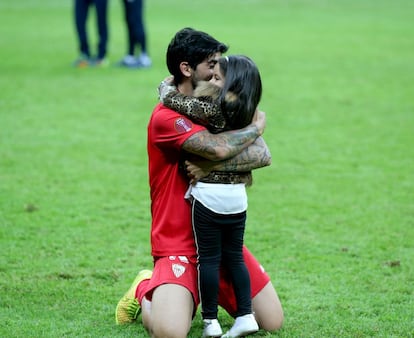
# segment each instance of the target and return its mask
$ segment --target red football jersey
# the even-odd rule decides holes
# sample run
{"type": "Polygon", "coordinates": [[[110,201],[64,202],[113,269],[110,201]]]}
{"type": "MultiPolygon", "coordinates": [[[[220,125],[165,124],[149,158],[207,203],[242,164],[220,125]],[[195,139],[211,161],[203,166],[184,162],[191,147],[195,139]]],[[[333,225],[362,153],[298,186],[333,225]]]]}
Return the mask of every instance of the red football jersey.
{"type": "Polygon", "coordinates": [[[158,103],[155,108],[149,121],[147,145],[148,157],[152,223],[151,234],[152,256],[186,255],[196,255],[196,251],[191,222],[191,206],[188,200],[183,198],[189,185],[189,181],[181,165],[184,158],[181,146],[190,136],[205,129],[201,126],[194,123],[184,116],[158,103]]]}

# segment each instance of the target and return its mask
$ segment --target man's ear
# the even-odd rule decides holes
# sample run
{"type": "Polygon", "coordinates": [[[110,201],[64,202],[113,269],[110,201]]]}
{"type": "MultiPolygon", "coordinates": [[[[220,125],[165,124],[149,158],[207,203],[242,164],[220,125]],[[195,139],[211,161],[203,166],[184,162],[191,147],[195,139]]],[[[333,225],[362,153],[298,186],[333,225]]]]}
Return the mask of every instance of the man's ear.
{"type": "Polygon", "coordinates": [[[180,65],[180,70],[182,74],[186,77],[191,77],[192,75],[193,70],[188,63],[189,62],[181,62],[180,65]]]}

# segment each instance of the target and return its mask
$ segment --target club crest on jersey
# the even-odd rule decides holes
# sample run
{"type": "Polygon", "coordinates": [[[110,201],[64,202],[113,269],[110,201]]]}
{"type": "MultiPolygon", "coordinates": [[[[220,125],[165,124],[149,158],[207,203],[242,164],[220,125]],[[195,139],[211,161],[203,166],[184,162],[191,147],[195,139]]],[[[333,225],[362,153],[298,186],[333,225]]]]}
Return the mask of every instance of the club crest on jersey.
{"type": "Polygon", "coordinates": [[[173,264],[172,266],[172,270],[175,276],[178,278],[183,275],[183,274],[185,271],[186,270],[184,266],[179,264],[173,264]]]}
{"type": "Polygon", "coordinates": [[[177,132],[182,133],[190,131],[192,128],[192,123],[188,120],[182,117],[175,119],[175,121],[174,126],[177,132]]]}

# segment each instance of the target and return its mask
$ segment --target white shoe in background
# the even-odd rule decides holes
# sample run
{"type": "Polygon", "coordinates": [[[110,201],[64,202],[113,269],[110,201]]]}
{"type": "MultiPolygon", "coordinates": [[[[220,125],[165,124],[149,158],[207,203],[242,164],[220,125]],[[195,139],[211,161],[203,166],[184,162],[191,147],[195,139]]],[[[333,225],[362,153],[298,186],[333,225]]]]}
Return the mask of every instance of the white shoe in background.
{"type": "Polygon", "coordinates": [[[152,64],[152,62],[149,56],[145,53],[141,53],[139,57],[138,56],[138,61],[141,65],[141,66],[146,68],[151,66],[152,64]]]}

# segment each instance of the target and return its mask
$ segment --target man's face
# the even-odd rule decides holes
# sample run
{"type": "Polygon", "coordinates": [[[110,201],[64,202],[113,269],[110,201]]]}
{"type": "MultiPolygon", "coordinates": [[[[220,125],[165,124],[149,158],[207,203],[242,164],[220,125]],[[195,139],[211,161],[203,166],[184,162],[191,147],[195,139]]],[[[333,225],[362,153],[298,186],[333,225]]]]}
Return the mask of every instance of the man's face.
{"type": "Polygon", "coordinates": [[[208,81],[212,78],[215,65],[217,64],[217,62],[221,55],[222,54],[218,52],[210,56],[202,62],[196,66],[196,68],[194,71],[192,79],[193,86],[195,87],[199,81],[208,81]]]}

